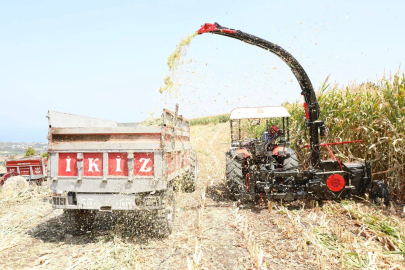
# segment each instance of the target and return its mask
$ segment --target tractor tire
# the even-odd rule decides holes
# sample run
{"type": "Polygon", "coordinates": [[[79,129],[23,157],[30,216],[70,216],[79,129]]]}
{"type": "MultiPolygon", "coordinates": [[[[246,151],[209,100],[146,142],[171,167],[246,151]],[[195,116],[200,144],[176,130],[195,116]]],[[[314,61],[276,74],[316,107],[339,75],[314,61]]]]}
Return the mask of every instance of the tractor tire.
{"type": "Polygon", "coordinates": [[[96,211],[92,210],[77,209],[68,209],[64,210],[64,212],[65,217],[67,217],[70,221],[74,230],[75,231],[82,234],[92,230],[96,215],[96,211]]]}
{"type": "Polygon", "coordinates": [[[232,157],[231,155],[227,154],[226,157],[226,188],[228,189],[230,196],[231,199],[235,201],[239,199],[244,192],[245,188],[245,184],[244,183],[245,181],[244,176],[242,170],[242,164],[239,160],[232,157]]]}
{"type": "Polygon", "coordinates": [[[372,201],[377,205],[381,205],[383,204],[388,205],[389,203],[389,193],[387,185],[382,181],[380,180],[374,180],[371,185],[371,189],[369,193],[369,196],[372,201]]]}
{"type": "Polygon", "coordinates": [[[290,156],[285,158],[283,161],[283,168],[284,170],[288,170],[296,168],[299,164],[298,158],[296,152],[293,150],[291,150],[291,152],[290,156]]]}

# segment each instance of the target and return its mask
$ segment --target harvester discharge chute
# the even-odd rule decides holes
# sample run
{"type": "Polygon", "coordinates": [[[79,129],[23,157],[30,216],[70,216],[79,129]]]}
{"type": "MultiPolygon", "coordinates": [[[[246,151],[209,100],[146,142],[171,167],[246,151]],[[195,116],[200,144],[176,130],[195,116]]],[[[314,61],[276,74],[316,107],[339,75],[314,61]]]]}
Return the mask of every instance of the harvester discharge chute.
{"type": "Polygon", "coordinates": [[[316,95],[311,82],[305,71],[298,61],[288,52],[281,47],[268,41],[247,33],[240,31],[223,27],[216,23],[212,24],[206,23],[198,30],[198,34],[211,33],[225,36],[240,40],[249,44],[254,45],[269,51],[275,54],[287,64],[291,69],[296,78],[299,83],[302,90],[301,94],[304,96],[306,107],[308,121],[307,124],[310,130],[311,154],[311,162],[313,167],[318,167],[320,158],[319,150],[319,138],[318,131],[320,126],[322,131],[324,129],[324,125],[323,121],[318,121],[320,112],[319,105],[316,98],[316,95]]]}

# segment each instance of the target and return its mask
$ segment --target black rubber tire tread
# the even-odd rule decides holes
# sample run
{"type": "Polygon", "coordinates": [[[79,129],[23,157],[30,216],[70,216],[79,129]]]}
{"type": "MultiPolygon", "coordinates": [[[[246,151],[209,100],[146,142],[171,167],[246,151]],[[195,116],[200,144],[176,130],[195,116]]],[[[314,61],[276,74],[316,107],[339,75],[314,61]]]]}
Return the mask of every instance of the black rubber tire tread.
{"type": "Polygon", "coordinates": [[[226,186],[230,194],[231,199],[236,200],[237,200],[244,191],[245,186],[244,183],[244,178],[242,170],[242,165],[240,161],[231,157],[230,155],[226,155],[226,186]]]}
{"type": "Polygon", "coordinates": [[[195,152],[191,152],[190,165],[190,169],[188,173],[187,171],[184,181],[184,191],[188,193],[191,193],[195,191],[197,186],[198,170],[198,162],[197,155],[195,152]]]}
{"type": "Polygon", "coordinates": [[[64,209],[64,214],[70,221],[74,230],[77,232],[81,233],[85,233],[92,230],[96,215],[96,211],[92,210],[78,209],[66,209],[65,211],[64,209]]]}
{"type": "Polygon", "coordinates": [[[298,166],[299,164],[298,158],[296,152],[293,150],[291,150],[291,152],[290,156],[284,159],[283,162],[283,169],[285,170],[289,170],[293,168],[298,166]]]}
{"type": "Polygon", "coordinates": [[[172,233],[174,225],[175,213],[175,196],[173,190],[167,190],[161,195],[162,205],[162,209],[152,210],[150,213],[150,218],[152,222],[151,227],[154,236],[159,238],[163,238],[168,236],[172,233]],[[172,216],[169,220],[169,213],[172,216]]]}
{"type": "Polygon", "coordinates": [[[373,180],[371,187],[370,193],[369,195],[375,204],[379,205],[383,204],[388,205],[389,203],[389,191],[387,185],[381,180],[373,180]]]}

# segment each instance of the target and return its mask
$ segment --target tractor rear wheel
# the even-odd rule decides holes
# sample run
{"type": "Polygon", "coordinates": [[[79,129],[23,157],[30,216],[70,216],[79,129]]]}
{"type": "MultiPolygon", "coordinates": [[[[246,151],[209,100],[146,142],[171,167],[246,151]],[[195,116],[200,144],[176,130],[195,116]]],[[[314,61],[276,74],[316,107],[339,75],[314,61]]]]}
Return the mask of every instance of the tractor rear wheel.
{"type": "Polygon", "coordinates": [[[284,170],[288,170],[296,168],[299,164],[298,158],[296,152],[293,150],[291,150],[291,152],[290,156],[285,158],[283,161],[283,168],[284,170]]]}
{"type": "Polygon", "coordinates": [[[231,155],[227,154],[226,157],[226,187],[228,190],[230,194],[231,199],[236,200],[237,200],[244,191],[245,187],[244,180],[244,176],[242,170],[242,164],[239,160],[232,157],[231,155]]]}

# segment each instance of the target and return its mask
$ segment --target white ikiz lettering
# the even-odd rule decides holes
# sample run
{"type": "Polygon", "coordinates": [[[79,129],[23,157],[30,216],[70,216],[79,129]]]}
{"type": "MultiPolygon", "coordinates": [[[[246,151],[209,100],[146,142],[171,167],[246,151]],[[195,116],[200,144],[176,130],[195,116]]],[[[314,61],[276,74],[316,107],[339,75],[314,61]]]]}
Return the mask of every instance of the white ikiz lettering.
{"type": "Polygon", "coordinates": [[[71,158],[68,156],[66,160],[66,172],[71,172],[70,166],[71,158]]]}
{"type": "Polygon", "coordinates": [[[116,168],[116,172],[122,172],[120,166],[121,158],[118,156],[116,159],[116,164],[117,162],[116,168]]]}
{"type": "Polygon", "coordinates": [[[88,171],[91,172],[93,172],[93,167],[95,172],[100,172],[100,171],[97,164],[95,163],[100,159],[96,158],[93,163],[93,158],[88,158],[89,162],[89,167],[88,171]]]}
{"type": "Polygon", "coordinates": [[[140,161],[141,163],[143,160],[143,163],[140,169],[140,172],[149,172],[153,169],[151,167],[147,168],[146,167],[148,163],[151,159],[141,158],[140,161]]]}

